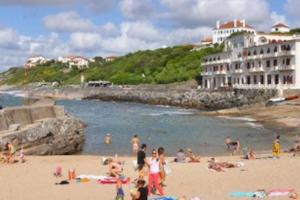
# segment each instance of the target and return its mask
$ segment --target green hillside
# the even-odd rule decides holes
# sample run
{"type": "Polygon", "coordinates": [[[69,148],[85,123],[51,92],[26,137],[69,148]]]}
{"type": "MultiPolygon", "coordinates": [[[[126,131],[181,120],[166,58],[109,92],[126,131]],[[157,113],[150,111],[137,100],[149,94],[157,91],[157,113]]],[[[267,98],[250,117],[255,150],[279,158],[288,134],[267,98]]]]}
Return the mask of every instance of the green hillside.
{"type": "Polygon", "coordinates": [[[22,68],[13,68],[4,73],[0,74],[0,84],[13,84],[18,85],[36,82],[52,82],[56,81],[62,84],[78,84],[80,81],[80,74],[83,73],[87,81],[92,80],[105,80],[110,81],[115,84],[139,84],[143,83],[158,84],[164,84],[176,82],[180,82],[198,78],[201,68],[201,59],[208,54],[219,52],[223,49],[221,46],[213,48],[209,48],[198,51],[191,51],[193,47],[188,45],[186,46],[179,46],[154,50],[140,51],[120,57],[114,61],[105,63],[101,58],[91,64],[89,69],[81,70],[76,69],[68,70],[68,67],[61,63],[52,61],[26,71],[22,68]]]}

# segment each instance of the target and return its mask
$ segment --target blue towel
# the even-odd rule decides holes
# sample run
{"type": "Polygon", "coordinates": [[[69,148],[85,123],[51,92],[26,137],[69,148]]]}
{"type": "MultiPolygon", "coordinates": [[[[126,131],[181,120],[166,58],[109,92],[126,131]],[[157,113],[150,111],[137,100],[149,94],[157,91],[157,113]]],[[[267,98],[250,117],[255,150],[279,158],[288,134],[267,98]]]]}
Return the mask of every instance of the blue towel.
{"type": "Polygon", "coordinates": [[[254,197],[256,193],[254,192],[232,192],[228,194],[231,196],[234,197],[254,197]]]}
{"type": "Polygon", "coordinates": [[[176,198],[170,197],[159,197],[155,198],[151,198],[148,200],[176,200],[176,198]]]}

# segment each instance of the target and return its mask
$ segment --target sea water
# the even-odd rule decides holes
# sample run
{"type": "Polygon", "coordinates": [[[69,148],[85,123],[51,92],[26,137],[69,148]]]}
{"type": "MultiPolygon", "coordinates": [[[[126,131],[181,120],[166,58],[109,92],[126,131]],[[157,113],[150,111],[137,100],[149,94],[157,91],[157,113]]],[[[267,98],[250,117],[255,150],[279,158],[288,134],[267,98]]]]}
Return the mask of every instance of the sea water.
{"type": "MultiPolygon", "coordinates": [[[[85,129],[85,143],[83,149],[82,154],[121,155],[131,155],[131,146],[130,141],[133,135],[138,135],[143,143],[147,143],[149,152],[152,148],[165,147],[167,155],[174,155],[180,148],[185,149],[190,147],[193,151],[202,155],[222,155],[227,154],[224,143],[224,139],[229,135],[233,140],[240,139],[242,147],[252,148],[257,151],[271,150],[274,137],[279,134],[265,128],[251,119],[247,118],[210,117],[202,115],[200,111],[191,109],[184,109],[173,107],[158,106],[139,104],[134,103],[93,101],[62,100],[57,102],[58,105],[63,105],[67,113],[85,122],[87,126],[85,129]],[[110,133],[112,141],[111,145],[104,145],[103,140],[106,133],[110,133]]],[[[16,97],[0,94],[0,104],[5,106],[20,105],[22,101],[21,97],[16,97]]],[[[285,147],[291,144],[291,140],[288,136],[282,135],[281,140],[281,144],[285,147]]]]}

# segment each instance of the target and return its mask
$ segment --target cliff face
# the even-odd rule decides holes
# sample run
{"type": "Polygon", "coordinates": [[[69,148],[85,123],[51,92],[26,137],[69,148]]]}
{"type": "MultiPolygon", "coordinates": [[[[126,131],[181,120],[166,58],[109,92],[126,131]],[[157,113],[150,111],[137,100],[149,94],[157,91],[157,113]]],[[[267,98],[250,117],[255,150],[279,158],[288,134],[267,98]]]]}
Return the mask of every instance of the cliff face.
{"type": "Polygon", "coordinates": [[[0,111],[0,150],[5,150],[5,143],[11,142],[15,145],[17,149],[24,148],[27,155],[58,155],[75,153],[81,150],[84,142],[84,124],[79,120],[65,115],[63,107],[52,105],[36,105],[34,106],[23,106],[4,109],[0,111]]]}

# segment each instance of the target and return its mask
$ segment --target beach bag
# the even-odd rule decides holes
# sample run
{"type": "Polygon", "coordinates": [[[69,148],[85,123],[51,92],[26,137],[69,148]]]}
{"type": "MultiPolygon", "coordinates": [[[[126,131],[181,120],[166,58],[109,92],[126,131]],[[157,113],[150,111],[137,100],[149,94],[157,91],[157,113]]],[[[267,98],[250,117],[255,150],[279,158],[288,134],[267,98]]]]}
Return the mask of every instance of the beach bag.
{"type": "Polygon", "coordinates": [[[170,167],[166,164],[164,166],[164,171],[166,175],[170,175],[172,171],[171,171],[170,167]]]}

